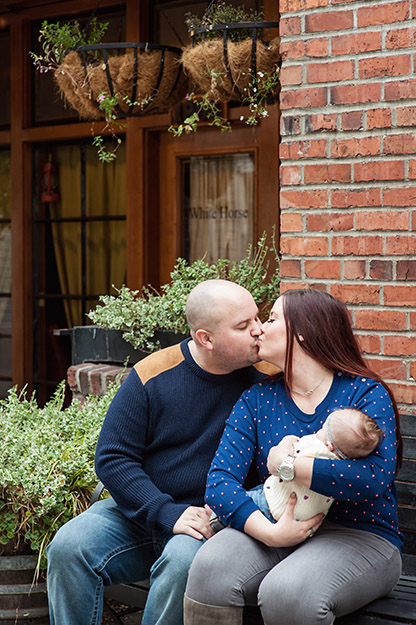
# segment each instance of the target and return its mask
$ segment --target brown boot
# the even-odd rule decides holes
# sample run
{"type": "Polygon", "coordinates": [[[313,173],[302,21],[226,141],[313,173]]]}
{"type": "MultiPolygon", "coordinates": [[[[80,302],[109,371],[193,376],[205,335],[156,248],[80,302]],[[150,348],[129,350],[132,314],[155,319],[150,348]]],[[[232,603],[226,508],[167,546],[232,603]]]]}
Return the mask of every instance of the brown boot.
{"type": "Polygon", "coordinates": [[[206,605],[192,600],[185,595],[184,602],[184,625],[242,625],[243,611],[243,607],[226,607],[206,605]]]}

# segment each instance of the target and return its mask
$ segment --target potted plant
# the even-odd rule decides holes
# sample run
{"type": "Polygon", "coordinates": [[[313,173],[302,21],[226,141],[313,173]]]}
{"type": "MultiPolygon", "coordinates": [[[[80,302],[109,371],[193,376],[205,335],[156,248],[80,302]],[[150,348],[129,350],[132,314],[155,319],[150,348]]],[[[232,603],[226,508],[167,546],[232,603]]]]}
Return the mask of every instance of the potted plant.
{"type": "MultiPolygon", "coordinates": [[[[38,34],[42,49],[42,54],[30,53],[35,67],[41,72],[52,71],[58,88],[68,104],[78,112],[81,118],[93,121],[104,119],[107,123],[106,128],[116,139],[116,131],[123,128],[118,119],[126,116],[167,111],[186,94],[186,80],[181,70],[179,59],[181,52],[180,48],[144,43],[100,43],[109,24],[92,18],[83,30],[78,21],[61,23],[48,23],[45,19],[38,34]]],[[[106,151],[101,134],[94,137],[93,143],[97,146],[100,159],[107,162],[115,158],[115,151],[106,151]]]]}
{"type": "Polygon", "coordinates": [[[262,235],[255,246],[250,245],[245,256],[242,260],[231,263],[228,259],[220,259],[214,264],[210,265],[202,258],[190,264],[183,258],[179,258],[171,274],[171,281],[161,287],[159,292],[152,287],[144,287],[141,292],[122,286],[117,292],[117,296],[105,295],[100,297],[100,305],[88,313],[88,317],[99,327],[120,330],[125,340],[132,344],[134,348],[150,352],[160,348],[161,342],[158,333],[168,331],[178,335],[178,340],[189,334],[189,328],[186,321],[185,312],[186,299],[191,289],[203,280],[221,278],[231,280],[247,288],[252,294],[261,311],[266,314],[278,295],[280,280],[278,269],[279,260],[273,230],[271,246],[266,244],[266,232],[262,235]]]}
{"type": "Polygon", "coordinates": [[[229,120],[221,116],[220,103],[232,100],[248,106],[249,112],[248,116],[241,115],[240,119],[250,125],[256,125],[261,118],[268,115],[267,106],[276,100],[279,90],[280,39],[277,35],[267,43],[262,37],[265,28],[277,28],[278,22],[263,22],[263,13],[251,10],[246,11],[244,7],[234,7],[224,2],[211,2],[202,19],[190,13],[186,14],[186,23],[192,39],[192,44],[184,48],[181,61],[185,72],[195,84],[195,90],[186,96],[197,109],[177,127],[172,126],[168,129],[177,136],[196,130],[203,114],[210,124],[218,126],[222,130],[230,130],[229,120]]]}
{"type": "Polygon", "coordinates": [[[10,616],[10,623],[21,622],[18,618],[23,612],[26,617],[41,618],[47,615],[46,591],[41,573],[45,565],[45,549],[59,527],[87,507],[93,490],[98,480],[94,471],[94,456],[97,439],[104,417],[117,386],[113,385],[106,394],[100,397],[88,396],[82,405],[75,399],[70,406],[63,408],[65,385],[64,380],[58,387],[52,399],[43,408],[39,407],[34,396],[28,398],[25,393],[12,388],[5,399],[0,401],[0,418],[2,425],[0,479],[0,591],[2,598],[2,617],[10,616]]]}

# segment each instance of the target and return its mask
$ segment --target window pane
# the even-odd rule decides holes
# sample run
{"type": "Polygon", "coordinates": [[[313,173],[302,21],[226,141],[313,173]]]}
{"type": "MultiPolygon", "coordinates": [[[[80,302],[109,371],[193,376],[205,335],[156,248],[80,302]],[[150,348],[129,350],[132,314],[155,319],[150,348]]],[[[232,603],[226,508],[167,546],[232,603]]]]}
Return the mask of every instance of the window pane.
{"type": "Polygon", "coordinates": [[[0,127],[10,126],[10,33],[8,30],[4,30],[0,32],[0,56],[1,60],[0,67],[0,91],[2,95],[0,99],[0,127]]]}
{"type": "Polygon", "coordinates": [[[184,162],[184,229],[185,257],[191,262],[203,256],[210,264],[220,258],[227,258],[232,261],[243,258],[253,237],[254,205],[254,155],[247,153],[222,156],[204,157],[191,157],[184,162]]]}
{"type": "Polygon", "coordinates": [[[7,149],[0,151],[0,398],[5,397],[7,390],[11,385],[12,356],[11,335],[12,330],[11,289],[11,233],[10,210],[10,153],[7,149]]]}

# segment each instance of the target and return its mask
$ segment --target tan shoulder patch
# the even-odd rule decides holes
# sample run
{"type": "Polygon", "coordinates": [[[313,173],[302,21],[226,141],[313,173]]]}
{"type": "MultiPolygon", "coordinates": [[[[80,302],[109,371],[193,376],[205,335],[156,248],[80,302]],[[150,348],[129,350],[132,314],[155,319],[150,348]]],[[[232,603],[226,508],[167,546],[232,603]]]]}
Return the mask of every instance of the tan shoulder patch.
{"type": "Polygon", "coordinates": [[[173,368],[185,360],[179,344],[162,349],[148,356],[136,364],[134,368],[142,383],[144,385],[151,379],[168,370],[173,368]]]}
{"type": "Polygon", "coordinates": [[[281,371],[279,368],[272,364],[264,361],[260,361],[254,365],[257,370],[266,375],[270,376],[275,375],[281,371]]]}

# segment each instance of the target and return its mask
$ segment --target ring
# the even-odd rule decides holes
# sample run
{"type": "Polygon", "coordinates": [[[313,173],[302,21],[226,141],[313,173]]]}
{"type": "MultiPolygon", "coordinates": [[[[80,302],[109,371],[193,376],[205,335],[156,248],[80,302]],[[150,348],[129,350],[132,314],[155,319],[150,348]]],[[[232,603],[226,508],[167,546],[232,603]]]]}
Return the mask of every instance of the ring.
{"type": "Polygon", "coordinates": [[[311,538],[314,536],[315,532],[313,528],[310,528],[309,531],[308,537],[311,538]]]}

